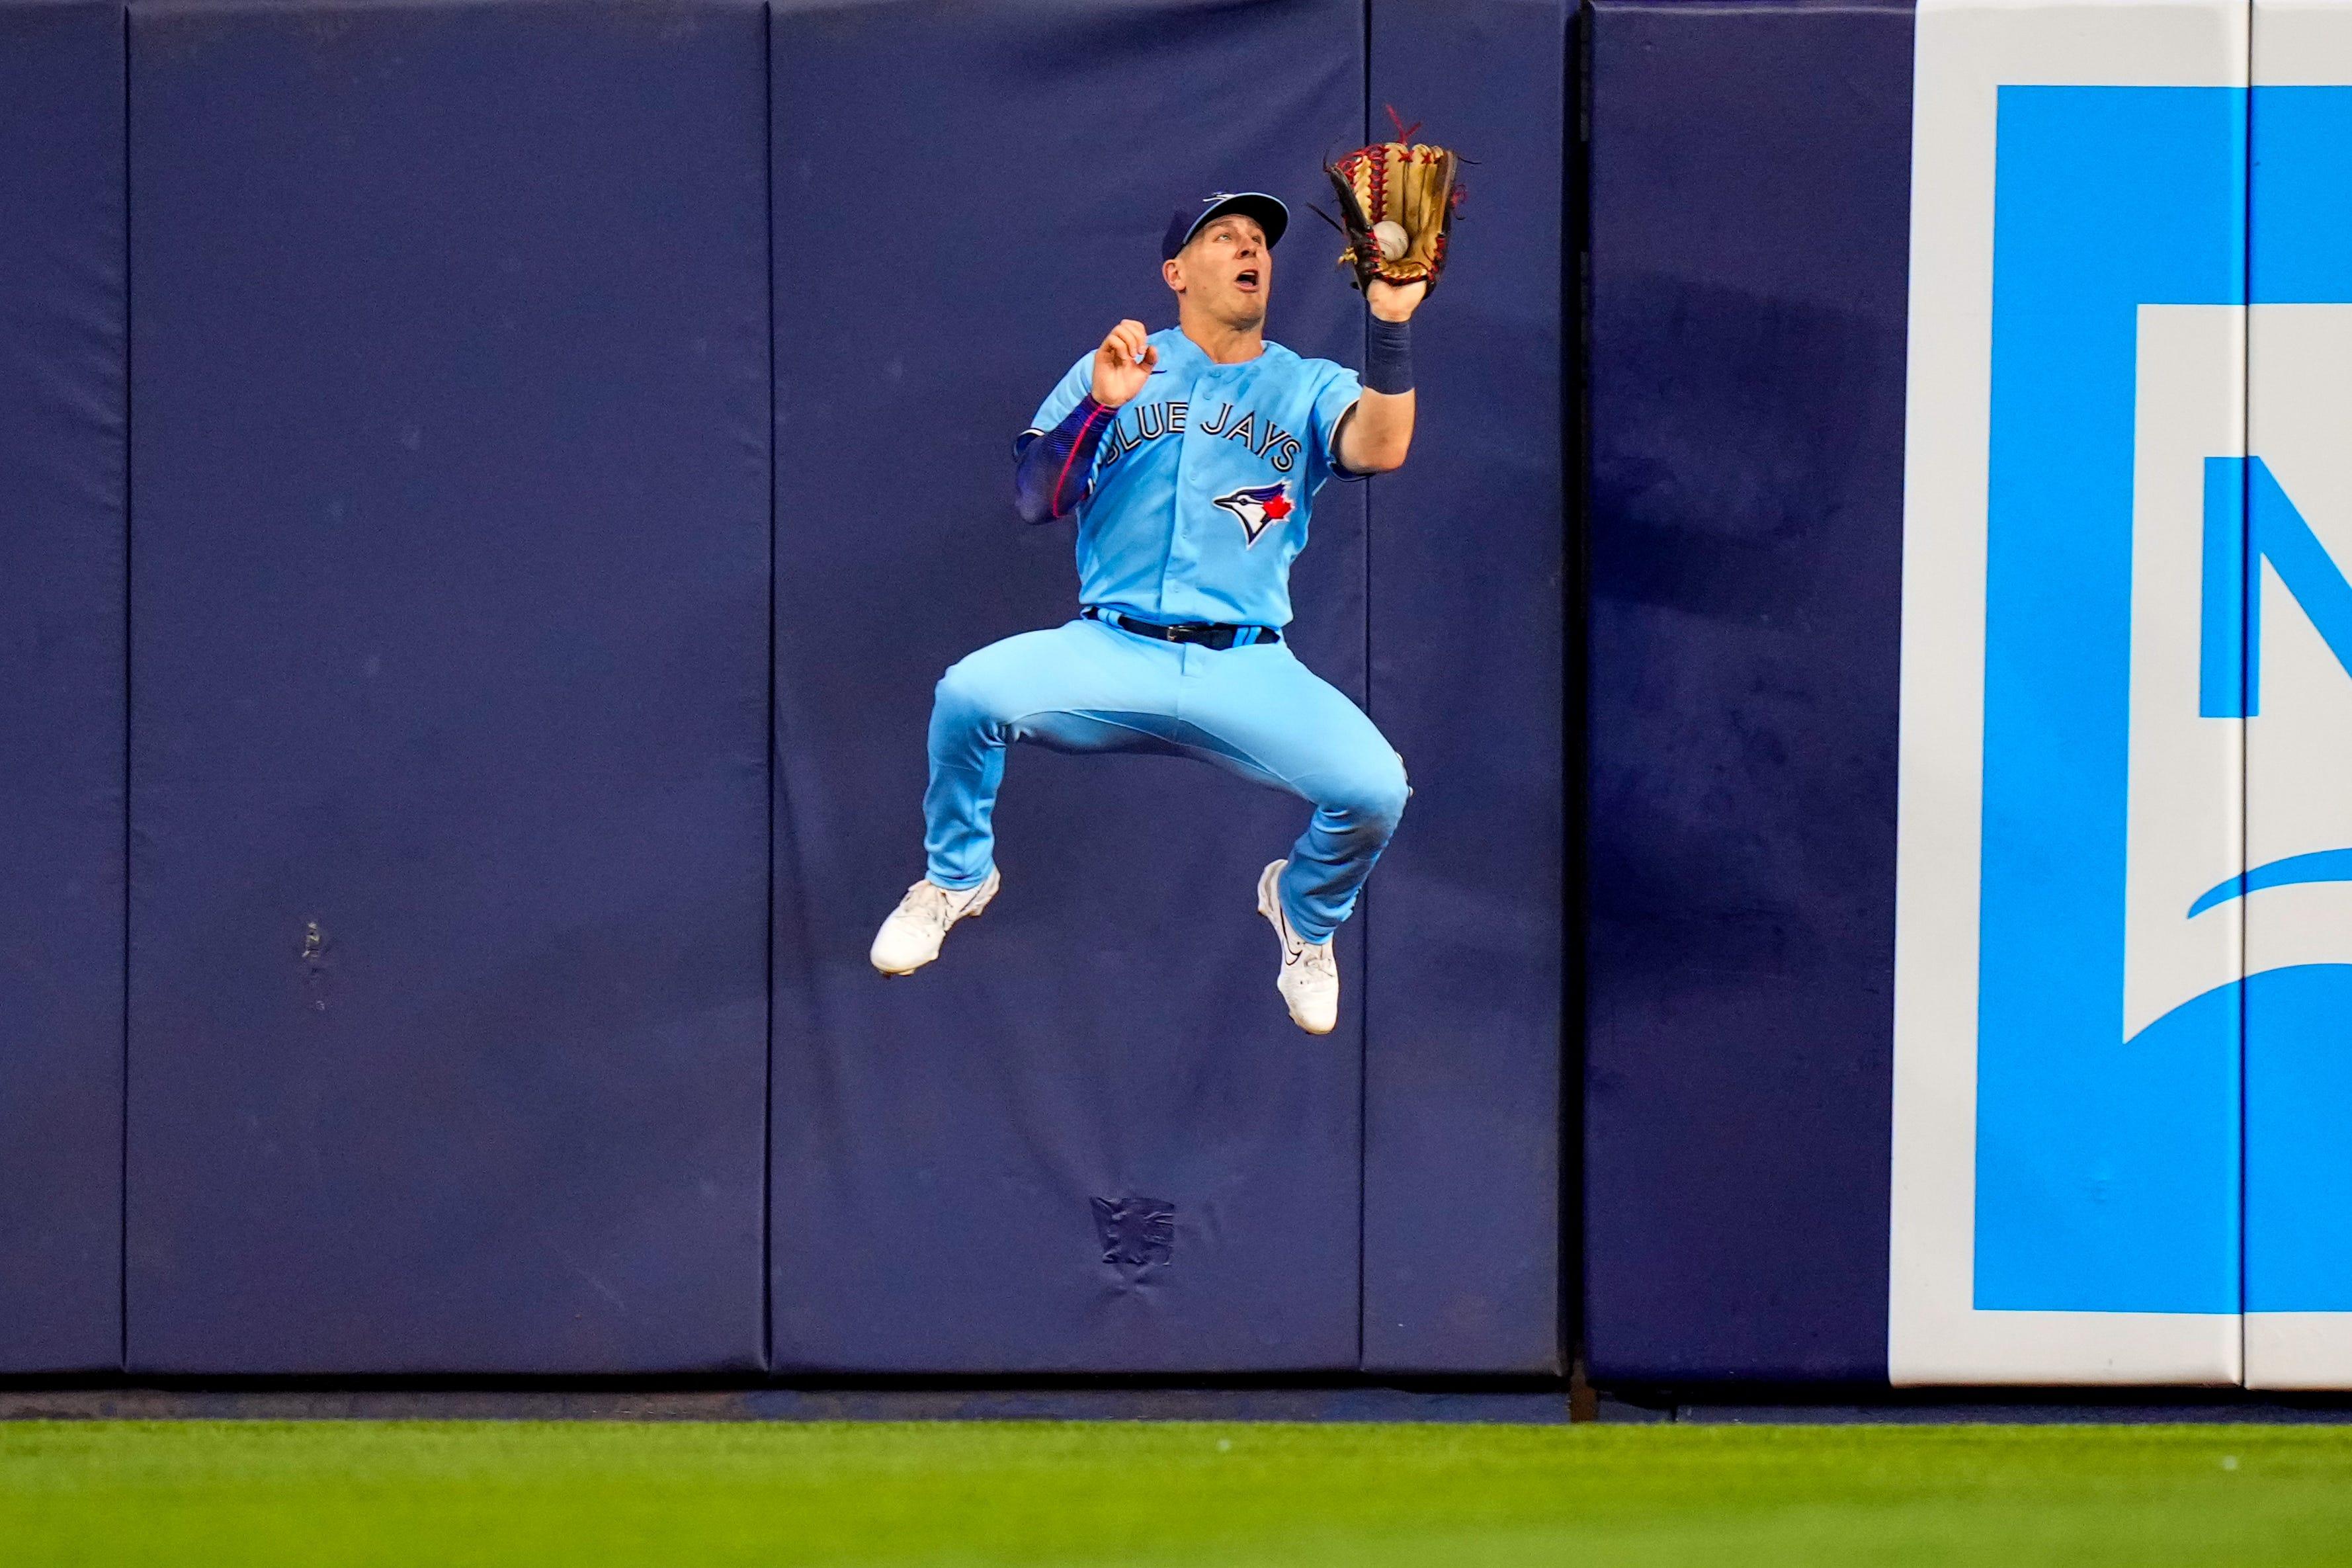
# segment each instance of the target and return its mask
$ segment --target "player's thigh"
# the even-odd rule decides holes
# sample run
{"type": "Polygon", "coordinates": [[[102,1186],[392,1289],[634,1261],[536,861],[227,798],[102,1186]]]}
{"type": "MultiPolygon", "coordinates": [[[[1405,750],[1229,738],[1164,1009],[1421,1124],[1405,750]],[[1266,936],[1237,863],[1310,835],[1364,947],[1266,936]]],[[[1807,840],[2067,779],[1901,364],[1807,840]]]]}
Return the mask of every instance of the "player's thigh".
{"type": "Polygon", "coordinates": [[[1282,644],[1269,644],[1214,653],[1202,678],[1185,685],[1183,715],[1189,741],[1210,760],[1320,805],[1391,820],[1401,813],[1408,788],[1402,760],[1367,715],[1345,694],[1307,669],[1282,644]]]}
{"type": "Polygon", "coordinates": [[[1129,733],[1153,734],[1170,727],[1175,701],[1175,670],[1164,649],[1092,622],[1076,619],[1063,626],[1015,635],[975,651],[948,669],[937,687],[935,717],[952,725],[982,725],[1003,729],[1011,738],[1089,750],[1118,748],[1129,733]]]}

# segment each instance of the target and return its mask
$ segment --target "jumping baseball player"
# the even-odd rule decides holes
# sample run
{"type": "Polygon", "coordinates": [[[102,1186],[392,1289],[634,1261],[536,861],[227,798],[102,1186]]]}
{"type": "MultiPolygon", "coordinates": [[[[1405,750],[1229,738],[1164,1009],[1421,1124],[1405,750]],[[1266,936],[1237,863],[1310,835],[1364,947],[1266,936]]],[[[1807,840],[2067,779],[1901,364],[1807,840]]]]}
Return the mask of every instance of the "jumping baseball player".
{"type": "Polygon", "coordinates": [[[1284,642],[1289,564],[1306,545],[1314,499],[1326,482],[1390,472],[1405,462],[1415,417],[1407,323],[1428,287],[1366,278],[1370,346],[1362,377],[1331,361],[1303,358],[1263,335],[1276,247],[1289,223],[1286,205],[1267,193],[1218,193],[1171,218],[1160,273],[1176,299],[1178,325],[1157,332],[1123,319],[1059,382],[1015,445],[1017,508],[1033,525],[1076,514],[1080,611],[1067,624],[998,641],[955,664],[939,683],[929,726],[925,878],[913,884],[875,936],[870,961],[886,975],[908,975],[933,960],[954,923],[981,914],[999,891],[991,819],[1009,743],[1027,742],[1066,752],[1136,751],[1188,756],[1297,797],[1313,807],[1305,832],[1258,877],[1256,904],[1280,939],[1279,990],[1293,1021],[1312,1034],[1335,1028],[1341,986],[1331,941],[1397,824],[1409,793],[1403,763],[1362,710],[1300,663],[1284,642]]]}

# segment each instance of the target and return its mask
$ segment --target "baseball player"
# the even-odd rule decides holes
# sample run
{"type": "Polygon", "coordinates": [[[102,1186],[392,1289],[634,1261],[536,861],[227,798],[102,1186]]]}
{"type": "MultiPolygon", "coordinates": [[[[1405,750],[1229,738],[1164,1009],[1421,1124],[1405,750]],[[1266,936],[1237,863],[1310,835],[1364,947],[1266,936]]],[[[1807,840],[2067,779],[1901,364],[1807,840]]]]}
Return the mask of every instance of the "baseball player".
{"type": "Polygon", "coordinates": [[[1154,333],[1134,319],[1121,321],[1056,384],[1015,446],[1017,508],[1033,525],[1075,514],[1081,610],[1068,623],[993,643],[955,664],[938,684],[929,734],[926,871],[880,926],[869,956],[883,974],[906,975],[934,960],[954,923],[981,914],[999,891],[991,820],[1009,743],[1027,742],[1066,752],[1138,751],[1188,756],[1298,797],[1313,808],[1304,833],[1258,877],[1256,905],[1280,939],[1279,990],[1293,1021],[1312,1034],[1335,1028],[1341,986],[1331,941],[1397,824],[1409,792],[1403,763],[1362,710],[1297,660],[1285,642],[1289,564],[1306,545],[1314,499],[1326,482],[1391,471],[1405,462],[1415,417],[1407,324],[1426,286],[1367,282],[1370,345],[1364,374],[1297,354],[1263,337],[1276,247],[1289,223],[1286,205],[1268,193],[1217,193],[1171,219],[1160,273],[1176,299],[1178,325],[1154,333]]]}

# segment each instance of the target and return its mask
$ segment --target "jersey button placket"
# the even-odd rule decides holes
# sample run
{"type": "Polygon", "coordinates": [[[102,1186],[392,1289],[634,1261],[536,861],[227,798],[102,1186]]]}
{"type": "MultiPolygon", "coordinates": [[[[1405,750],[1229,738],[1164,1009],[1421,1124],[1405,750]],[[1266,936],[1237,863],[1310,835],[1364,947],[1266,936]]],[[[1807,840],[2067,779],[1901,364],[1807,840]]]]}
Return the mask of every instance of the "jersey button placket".
{"type": "Polygon", "coordinates": [[[1181,612],[1171,601],[1171,590],[1181,587],[1189,590],[1197,557],[1187,516],[1192,461],[1199,436],[1197,432],[1204,398],[1213,396],[1222,373],[1213,368],[1196,378],[1187,393],[1188,409],[1185,432],[1179,447],[1171,505],[1170,536],[1160,590],[1161,612],[1189,618],[1189,612],[1181,612]]]}

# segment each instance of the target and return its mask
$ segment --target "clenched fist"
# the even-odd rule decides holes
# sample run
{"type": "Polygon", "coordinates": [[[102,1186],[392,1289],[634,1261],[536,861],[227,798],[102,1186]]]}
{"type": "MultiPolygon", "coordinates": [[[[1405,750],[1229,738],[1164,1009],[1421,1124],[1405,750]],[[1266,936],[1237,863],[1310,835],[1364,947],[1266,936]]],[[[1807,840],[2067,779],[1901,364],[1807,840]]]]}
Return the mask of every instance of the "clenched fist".
{"type": "Polygon", "coordinates": [[[1148,331],[1139,320],[1129,319],[1118,322],[1107,335],[1093,359],[1091,395],[1097,403],[1114,410],[1138,395],[1159,361],[1157,349],[1150,343],[1148,331]]]}

